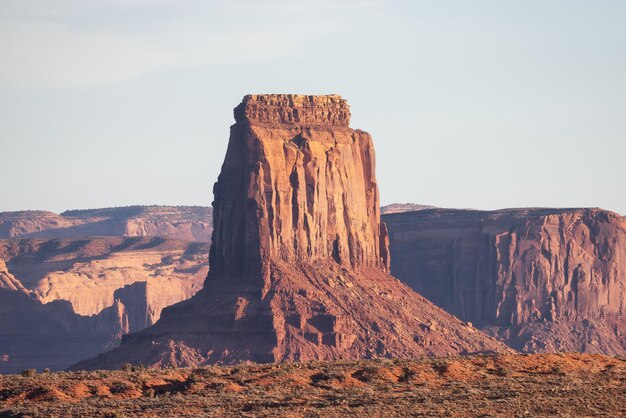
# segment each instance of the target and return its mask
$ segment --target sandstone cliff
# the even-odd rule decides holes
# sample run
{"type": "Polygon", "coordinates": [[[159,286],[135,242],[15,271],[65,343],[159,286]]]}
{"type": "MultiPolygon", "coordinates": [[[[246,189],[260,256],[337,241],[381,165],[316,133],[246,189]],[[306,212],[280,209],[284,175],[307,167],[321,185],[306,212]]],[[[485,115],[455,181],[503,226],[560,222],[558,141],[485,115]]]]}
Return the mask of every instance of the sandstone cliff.
{"type": "Polygon", "coordinates": [[[392,273],[439,306],[467,321],[485,328],[514,348],[526,351],[577,351],[624,355],[626,351],[626,219],[618,214],[598,209],[512,209],[489,212],[462,210],[430,210],[384,216],[390,231],[392,259],[392,273]]]}
{"type": "Polygon", "coordinates": [[[387,273],[389,262],[387,230],[381,223],[372,139],[369,134],[349,127],[350,112],[346,101],[337,96],[249,95],[237,106],[226,157],[214,191],[214,229],[210,255],[211,268],[203,290],[189,300],[165,309],[159,321],[152,327],[124,338],[121,347],[94,359],[80,363],[75,368],[110,368],[128,362],[157,366],[170,365],[190,365],[247,360],[267,362],[370,357],[407,357],[423,354],[449,354],[506,349],[502,345],[434,306],[387,273]]]}
{"type": "Polygon", "coordinates": [[[19,237],[30,238],[88,237],[101,236],[157,236],[190,241],[209,242],[212,231],[211,208],[188,206],[130,206],[128,207],[66,211],[59,215],[51,212],[40,211],[0,212],[0,238],[14,238],[19,237]]]}
{"type": "Polygon", "coordinates": [[[32,239],[0,240],[0,373],[17,372],[29,367],[58,369],[116,346],[123,334],[141,330],[157,321],[163,308],[190,297],[200,289],[208,270],[208,244],[153,238],[64,238],[48,240],[32,239]]]}
{"type": "Polygon", "coordinates": [[[231,127],[231,138],[222,171],[214,189],[214,236],[210,261],[214,274],[257,275],[260,268],[265,271],[270,260],[276,258],[288,262],[332,258],[340,264],[351,267],[374,266],[386,268],[388,261],[380,256],[380,216],[374,172],[374,153],[371,137],[367,133],[349,128],[349,109],[345,101],[338,96],[247,96],[235,110],[236,124],[231,127]]]}

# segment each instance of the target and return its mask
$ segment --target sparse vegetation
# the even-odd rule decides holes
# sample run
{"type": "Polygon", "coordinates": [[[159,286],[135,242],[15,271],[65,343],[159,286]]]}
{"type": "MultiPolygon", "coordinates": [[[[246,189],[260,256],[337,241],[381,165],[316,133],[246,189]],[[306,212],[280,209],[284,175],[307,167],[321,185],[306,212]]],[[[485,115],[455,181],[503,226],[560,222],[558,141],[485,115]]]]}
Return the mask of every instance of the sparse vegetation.
{"type": "Polygon", "coordinates": [[[36,369],[26,369],[21,372],[21,376],[24,377],[32,377],[36,375],[37,373],[36,369]]]}
{"type": "Polygon", "coordinates": [[[12,376],[0,376],[0,416],[86,416],[109,417],[145,416],[451,416],[626,416],[626,359],[576,354],[562,355],[514,355],[381,360],[318,362],[294,364],[242,364],[230,367],[214,366],[191,369],[148,369],[130,366],[117,371],[35,373],[28,379],[16,379],[12,376]]]}
{"type": "Polygon", "coordinates": [[[566,373],[565,372],[560,366],[553,366],[550,372],[555,375],[560,376],[565,376],[566,373]]]}
{"type": "Polygon", "coordinates": [[[445,361],[435,361],[433,364],[433,369],[437,372],[442,375],[446,373],[448,370],[448,363],[445,361]]]}
{"type": "Polygon", "coordinates": [[[109,387],[111,394],[121,394],[126,392],[132,388],[132,386],[125,382],[121,381],[113,381],[109,387]]]}

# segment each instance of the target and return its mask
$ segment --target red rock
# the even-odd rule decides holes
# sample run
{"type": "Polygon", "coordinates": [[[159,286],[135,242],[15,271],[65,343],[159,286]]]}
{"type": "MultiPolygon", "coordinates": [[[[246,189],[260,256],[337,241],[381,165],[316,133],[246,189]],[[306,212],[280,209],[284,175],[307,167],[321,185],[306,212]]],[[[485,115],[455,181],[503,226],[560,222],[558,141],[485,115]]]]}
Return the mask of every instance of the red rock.
{"type": "Polygon", "coordinates": [[[626,355],[626,219],[618,214],[599,209],[513,209],[490,212],[434,209],[425,211],[388,215],[383,218],[390,228],[392,259],[392,273],[429,299],[453,314],[486,329],[514,348],[529,352],[546,351],[577,351],[618,355],[626,355]]]}
{"type": "Polygon", "coordinates": [[[376,357],[409,357],[424,354],[453,354],[507,349],[431,304],[387,273],[389,263],[386,228],[381,224],[373,144],[369,134],[349,128],[349,106],[338,96],[248,95],[235,110],[236,124],[231,127],[230,141],[222,170],[214,189],[214,229],[210,257],[211,268],[203,290],[191,299],[165,309],[159,321],[147,330],[124,337],[122,346],[94,359],[79,363],[75,368],[114,368],[125,362],[138,363],[154,366],[200,364],[249,360],[260,362],[299,361],[318,359],[376,357]],[[423,326],[436,322],[436,327],[423,326]]]}

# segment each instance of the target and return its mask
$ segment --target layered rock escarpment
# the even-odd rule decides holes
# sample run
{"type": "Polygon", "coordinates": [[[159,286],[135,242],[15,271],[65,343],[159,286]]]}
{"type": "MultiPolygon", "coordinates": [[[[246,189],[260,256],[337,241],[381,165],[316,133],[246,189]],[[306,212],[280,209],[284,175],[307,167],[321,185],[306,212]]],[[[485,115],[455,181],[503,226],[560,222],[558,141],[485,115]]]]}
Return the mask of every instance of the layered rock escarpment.
{"type": "Polygon", "coordinates": [[[122,335],[144,329],[157,321],[163,308],[190,297],[200,289],[208,270],[208,244],[147,237],[125,238],[83,238],[0,240],[0,373],[18,372],[28,367],[62,369],[82,359],[90,357],[118,345],[122,335]]]}
{"type": "Polygon", "coordinates": [[[0,212],[0,238],[49,238],[72,237],[116,236],[157,236],[189,241],[209,242],[212,232],[211,209],[206,207],[188,206],[131,206],[125,207],[66,211],[60,214],[42,211],[0,212]]]}
{"type": "Polygon", "coordinates": [[[389,257],[386,227],[381,224],[373,145],[369,134],[349,127],[349,106],[338,96],[248,95],[235,110],[236,123],[232,126],[229,144],[222,170],[214,189],[214,229],[210,255],[211,268],[203,290],[190,299],[165,309],[159,322],[142,332],[125,336],[120,347],[96,358],[77,364],[75,368],[114,368],[125,362],[154,366],[229,363],[245,360],[268,362],[340,358],[387,357],[407,357],[422,354],[446,354],[504,350],[503,346],[433,305],[388,274],[389,257]]]}
{"type": "Polygon", "coordinates": [[[439,209],[383,216],[390,230],[392,259],[391,272],[439,306],[463,319],[488,330],[514,348],[529,352],[544,351],[578,351],[622,355],[626,354],[626,219],[618,214],[599,209],[513,209],[489,212],[439,209]]]}

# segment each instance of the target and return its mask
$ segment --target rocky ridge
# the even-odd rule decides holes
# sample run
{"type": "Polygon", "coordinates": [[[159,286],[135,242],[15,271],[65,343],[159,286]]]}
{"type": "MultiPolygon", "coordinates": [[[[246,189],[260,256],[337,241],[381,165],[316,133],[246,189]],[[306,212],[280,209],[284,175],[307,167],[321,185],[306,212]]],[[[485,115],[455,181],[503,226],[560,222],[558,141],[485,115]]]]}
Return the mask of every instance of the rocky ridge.
{"type": "Polygon", "coordinates": [[[394,213],[399,213],[413,211],[430,209],[434,209],[435,206],[428,205],[424,205],[412,203],[394,203],[386,205],[381,207],[381,215],[385,214],[394,213]]]}
{"type": "Polygon", "coordinates": [[[209,242],[212,230],[211,213],[211,208],[192,206],[131,206],[127,207],[81,210],[70,210],[59,214],[43,211],[0,212],[0,238],[42,238],[114,236],[160,236],[189,241],[209,242]]]}

